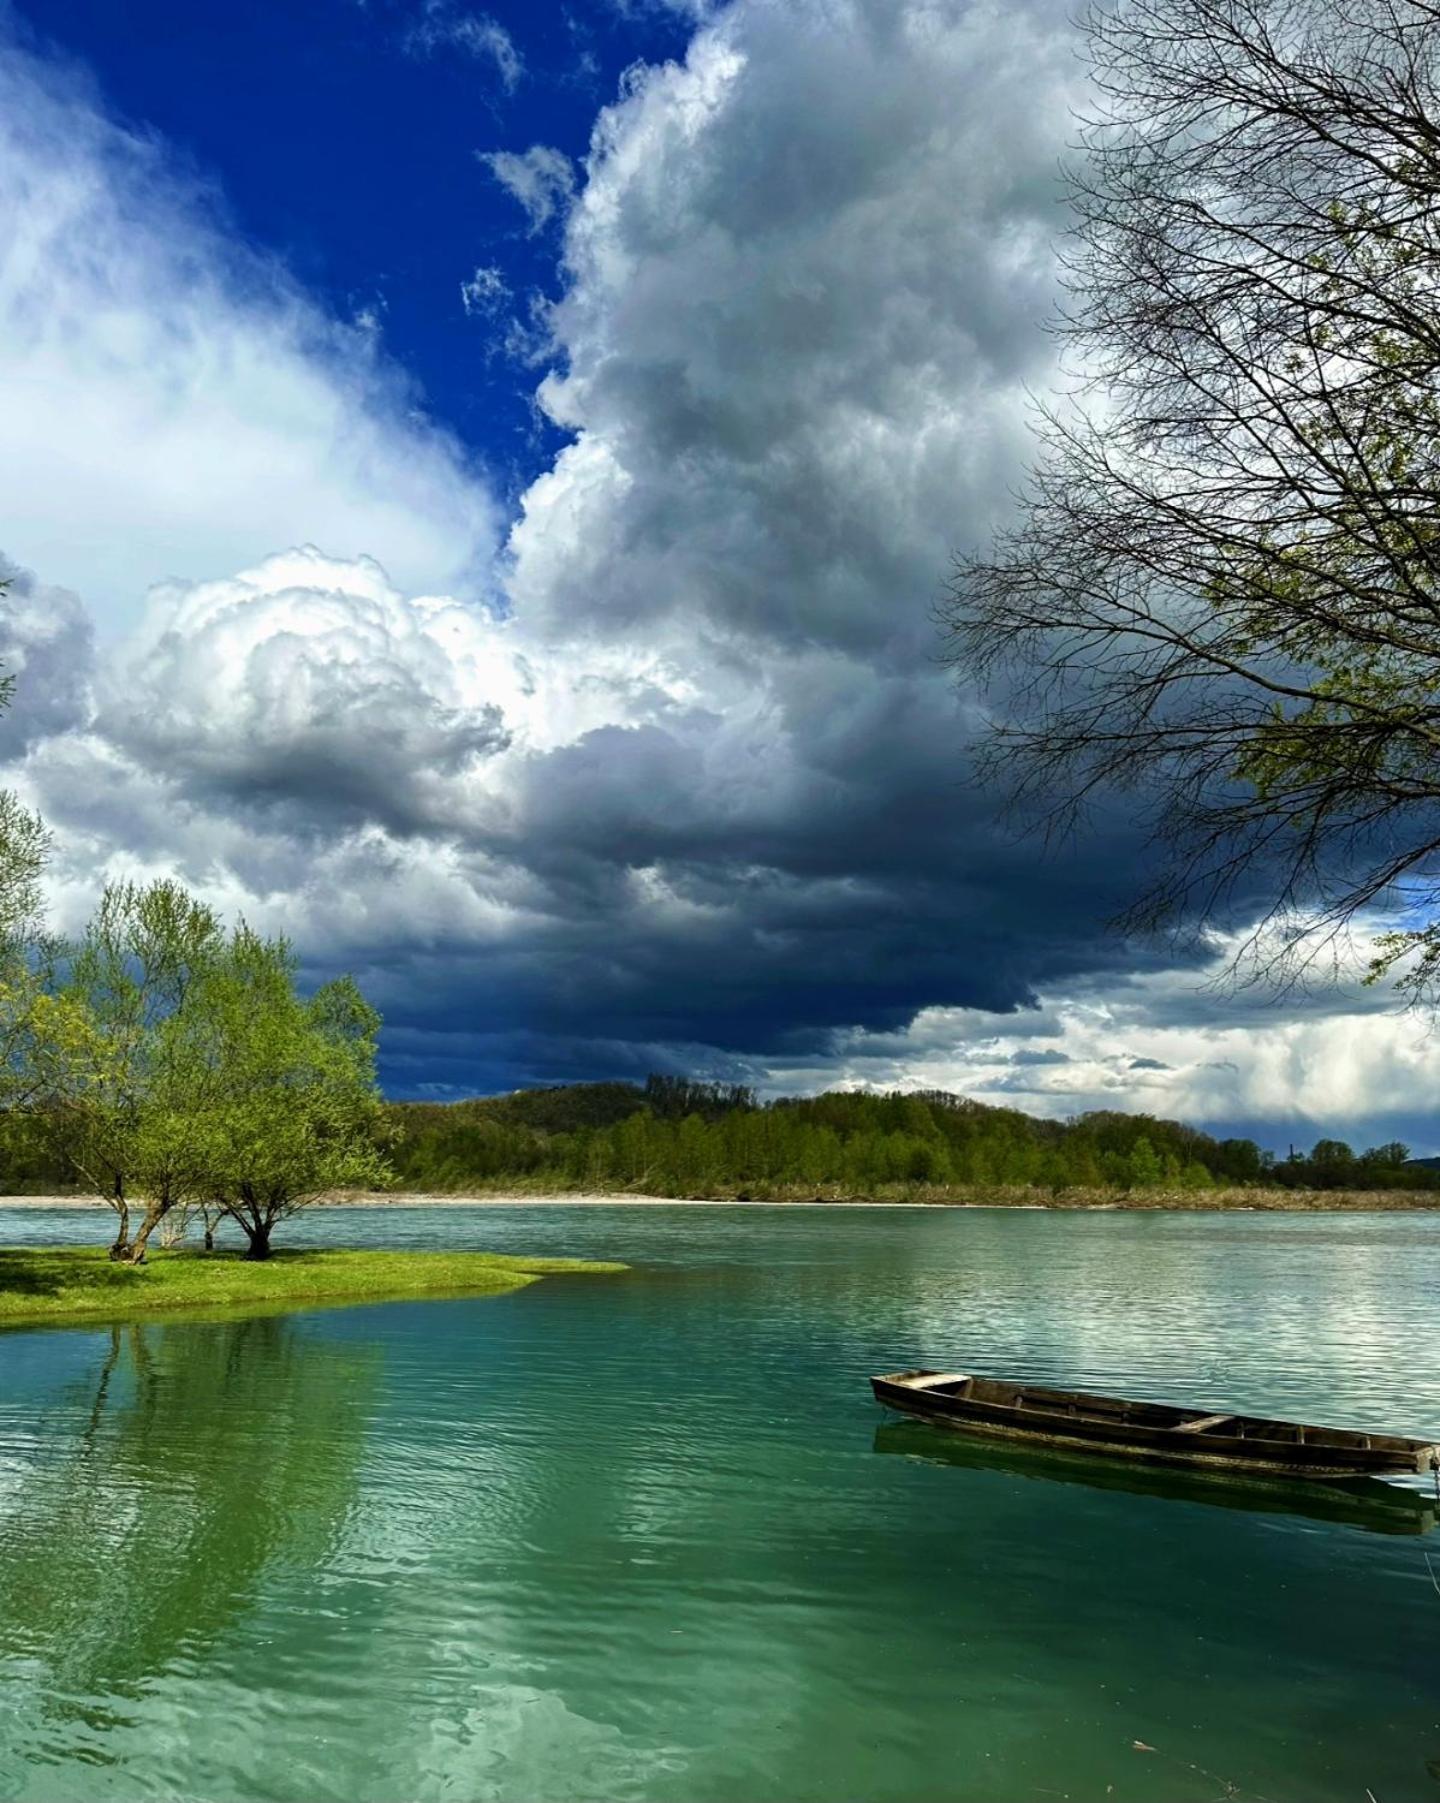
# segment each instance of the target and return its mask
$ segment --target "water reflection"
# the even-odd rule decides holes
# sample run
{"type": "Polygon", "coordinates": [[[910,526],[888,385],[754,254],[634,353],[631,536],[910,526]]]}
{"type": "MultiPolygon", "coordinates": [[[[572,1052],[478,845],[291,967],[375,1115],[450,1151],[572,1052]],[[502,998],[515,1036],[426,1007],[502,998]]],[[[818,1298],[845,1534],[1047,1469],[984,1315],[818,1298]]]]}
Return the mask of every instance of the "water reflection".
{"type": "Polygon", "coordinates": [[[1327,1803],[1430,1795],[1440,1677],[1440,1612],[1422,1540],[1295,1512],[1273,1494],[1078,1460],[976,1452],[915,1422],[876,1437],[870,1372],[953,1358],[1126,1393],[1240,1400],[1265,1412],[1440,1430],[1440,1219],[1155,1219],[872,1212],[516,1208],[373,1211],[296,1224],[338,1239],[615,1255],[637,1267],[624,1281],[547,1282],[503,1298],[402,1303],[284,1319],[0,1337],[1,1797],[19,1803],[130,1803],[153,1797],[508,1803],[604,1797],[636,1803],[1042,1797],[1205,1803],[1221,1794],[1327,1803]],[[1376,1280],[1354,1301],[1351,1264],[1376,1280]]]}
{"type": "Polygon", "coordinates": [[[1342,1523],[1379,1533],[1418,1536],[1430,1532],[1438,1519],[1435,1498],[1415,1489],[1370,1478],[1331,1483],[1260,1478],[1133,1464],[1054,1449],[1008,1447],[917,1423],[900,1422],[883,1424],[875,1430],[874,1451],[968,1471],[992,1472],[1023,1480],[1072,1485],[1167,1500],[1342,1523]]]}
{"type": "Polygon", "coordinates": [[[214,1324],[129,1324],[94,1337],[95,1366],[83,1379],[71,1382],[36,1424],[28,1459],[0,1505],[0,1655],[38,1677],[44,1714],[101,1728],[119,1719],[112,1705],[137,1698],[165,1671],[201,1660],[252,1600],[262,1578],[284,1564],[313,1569],[328,1557],[354,1500],[380,1349],[314,1340],[290,1318],[264,1317],[214,1324]]]}

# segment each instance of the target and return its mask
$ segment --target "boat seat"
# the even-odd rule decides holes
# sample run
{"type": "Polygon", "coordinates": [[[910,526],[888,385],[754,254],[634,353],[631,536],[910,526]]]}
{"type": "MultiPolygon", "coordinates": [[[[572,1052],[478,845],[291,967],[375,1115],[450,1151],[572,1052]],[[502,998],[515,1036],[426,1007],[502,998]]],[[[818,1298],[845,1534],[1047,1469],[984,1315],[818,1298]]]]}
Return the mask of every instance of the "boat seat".
{"type": "Polygon", "coordinates": [[[1176,1431],[1187,1433],[1197,1433],[1232,1421],[1237,1418],[1231,1414],[1212,1414],[1181,1425],[1176,1431]]]}

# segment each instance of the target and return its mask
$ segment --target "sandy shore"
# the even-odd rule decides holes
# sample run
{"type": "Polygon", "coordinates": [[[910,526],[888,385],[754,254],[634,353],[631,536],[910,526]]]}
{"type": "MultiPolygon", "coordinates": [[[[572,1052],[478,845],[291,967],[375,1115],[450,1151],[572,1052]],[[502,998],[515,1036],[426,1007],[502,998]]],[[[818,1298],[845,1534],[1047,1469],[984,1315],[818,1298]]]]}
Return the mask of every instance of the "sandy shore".
{"type": "MultiPolygon", "coordinates": [[[[585,1194],[567,1193],[552,1195],[482,1193],[474,1195],[376,1192],[336,1197],[316,1205],[325,1208],[368,1207],[512,1207],[523,1206],[600,1207],[623,1206],[649,1207],[798,1208],[968,1208],[982,1205],[963,1203],[930,1203],[895,1201],[813,1201],[739,1202],[723,1199],[671,1198],[632,1194],[585,1194]]],[[[92,1197],[68,1195],[0,1195],[0,1208],[84,1210],[108,1213],[108,1206],[92,1197]]],[[[1001,1205],[1044,1209],[1048,1204],[1001,1205]]]]}
{"type": "MultiPolygon", "coordinates": [[[[1256,1200],[1168,1196],[1143,1199],[1025,1201],[1002,1199],[988,1201],[832,1200],[754,1200],[674,1198],[624,1193],[539,1195],[522,1193],[440,1194],[401,1192],[375,1192],[340,1195],[317,1205],[327,1209],[355,1207],[397,1208],[418,1207],[632,1207],[655,1208],[834,1209],[991,1210],[1054,1212],[1316,1213],[1440,1211],[1440,1193],[1419,1198],[1412,1192],[1298,1192],[1266,1191],[1256,1200]]],[[[108,1213],[108,1206],[91,1197],[69,1195],[0,1196],[0,1209],[64,1209],[108,1213]]]]}

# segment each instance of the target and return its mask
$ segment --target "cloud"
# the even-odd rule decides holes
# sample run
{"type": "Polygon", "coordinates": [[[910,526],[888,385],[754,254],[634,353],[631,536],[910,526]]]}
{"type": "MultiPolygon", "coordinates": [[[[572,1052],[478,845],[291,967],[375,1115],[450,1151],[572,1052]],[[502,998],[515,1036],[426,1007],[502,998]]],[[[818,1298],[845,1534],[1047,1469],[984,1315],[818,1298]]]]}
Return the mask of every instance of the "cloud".
{"type": "Polygon", "coordinates": [[[537,620],[569,608],[573,580],[584,581],[586,629],[623,635],[671,619],[688,632],[710,626],[772,643],[818,643],[913,664],[934,647],[930,613],[954,543],[984,536],[1024,464],[1025,382],[1046,379],[1052,348],[1039,326],[1055,300],[1056,166],[1066,131],[1073,51],[1059,7],[940,6],[877,0],[781,7],[741,1],[696,34],[685,62],[633,72],[623,100],[601,114],[565,238],[566,290],[549,316],[559,359],[539,398],[575,441],[531,492],[512,538],[515,601],[537,620]]]}
{"type": "Polygon", "coordinates": [[[19,701],[2,744],[18,782],[58,827],[70,869],[132,874],[172,859],[198,881],[287,910],[294,927],[316,871],[343,867],[350,873],[348,910],[319,888],[311,937],[363,954],[375,938],[432,916],[466,935],[480,916],[521,933],[541,889],[516,849],[526,832],[515,811],[525,766],[596,732],[622,730],[631,712],[652,719],[684,703],[670,672],[645,655],[597,656],[581,667],[530,663],[517,624],[452,598],[402,595],[373,560],[337,560],[306,546],[212,583],[164,583],[152,591],[145,619],[120,650],[97,659],[83,608],[19,571],[11,588],[4,641],[19,675],[19,701]],[[484,889],[478,915],[470,897],[439,894],[417,904],[420,887],[484,889]],[[64,652],[67,687],[43,680],[64,652]],[[390,903],[404,888],[405,910],[395,917],[390,903]]]}
{"type": "Polygon", "coordinates": [[[90,617],[79,597],[70,591],[39,582],[32,573],[0,557],[0,618],[3,622],[4,668],[16,685],[0,742],[0,757],[13,759],[44,739],[61,736],[87,723],[92,710],[91,682],[94,657],[94,633],[90,617]]]}
{"type": "Polygon", "coordinates": [[[573,166],[564,154],[550,146],[535,143],[524,153],[501,151],[477,153],[479,159],[527,214],[532,235],[539,233],[556,215],[564,213],[574,193],[575,179],[573,166]]]}
{"type": "MultiPolygon", "coordinates": [[[[546,146],[487,158],[532,222],[563,227],[538,399],[566,443],[522,498],[502,555],[470,586],[435,572],[490,519],[488,501],[444,444],[410,418],[373,352],[353,389],[335,371],[335,331],[269,273],[251,291],[163,180],[141,192],[156,153],[32,149],[41,186],[76,161],[96,177],[76,219],[134,210],[138,250],[116,248],[122,324],[159,358],[120,357],[106,380],[116,418],[149,421],[169,384],[185,425],[144,477],[224,494],[212,518],[260,510],[232,546],[211,522],[192,562],[125,539],[125,555],[157,583],[127,640],[96,657],[82,606],[28,578],[16,586],[9,639],[23,689],[5,738],[13,781],[57,826],[56,907],[75,919],[104,875],[179,872],[229,910],[295,935],[314,975],[352,967],[386,1013],[386,1077],[397,1090],[437,1094],[667,1067],[747,1078],[771,1089],[842,1082],[952,1087],[1052,1113],[1112,1104],[1219,1119],[1416,1105],[1440,1072],[1372,1002],[1294,1003],[1281,1017],[1197,988],[1204,971],[1105,931],[1147,853],[1129,813],[1101,808],[1088,835],[1045,860],[1001,823],[967,762],[977,704],[936,667],[932,606],[953,545],[984,539],[1028,456],[1025,391],[1050,377],[1057,160],[1067,134],[1074,63],[1061,5],[887,0],[736,0],[698,25],[684,61],[636,71],[598,120],[582,173],[546,146]],[[226,346],[253,347],[247,372],[274,370],[291,422],[259,406],[256,447],[275,431],[278,475],[256,500],[237,417],[260,402],[227,376],[202,421],[191,363],[228,368],[226,346]],[[317,452],[318,417],[341,420],[367,447],[353,468],[317,452]],[[196,243],[198,311],[159,282],[196,243]],[[232,436],[242,444],[234,493],[223,487],[232,436]],[[431,530],[452,505],[474,531],[431,530]]],[[[71,237],[33,226],[28,289],[79,304],[71,237]]],[[[92,319],[56,354],[77,394],[106,337],[92,319]]],[[[472,310],[500,304],[506,274],[483,264],[461,294],[472,310]]],[[[44,580],[79,587],[67,561],[31,558],[44,580]]],[[[143,472],[149,438],[135,425],[121,442],[143,472]]],[[[82,478],[91,421],[78,406],[82,478]]]]}
{"type": "Polygon", "coordinates": [[[493,266],[477,266],[471,277],[460,284],[460,290],[462,305],[467,316],[491,314],[510,299],[510,290],[500,269],[493,266]]]}
{"type": "Polygon", "coordinates": [[[625,646],[559,661],[508,621],[447,599],[402,596],[371,561],[341,562],[306,548],[217,583],[161,587],[121,661],[97,664],[81,610],[20,575],[6,638],[23,680],[60,646],[71,676],[43,725],[17,711],[10,774],[60,830],[56,890],[64,925],[79,922],[101,877],[178,871],[228,910],[298,938],[314,975],[353,967],[387,1014],[386,1078],[405,1093],[460,1093],[527,1082],[676,1068],[755,1082],[768,1091],[827,1086],[946,1088],[1060,1117],[1091,1107],[1129,1107],[1262,1131],[1389,1121],[1419,1143],[1440,1069],[1440,1044],[1362,989],[1292,997],[1283,1011],[1259,993],[1223,994],[1212,981],[1233,946],[1215,947],[1208,970],[1147,969],[1131,948],[1059,932],[1042,897],[985,924],[985,896],[1005,875],[992,856],[973,859],[983,917],[969,916],[959,871],[906,868],[907,832],[885,839],[880,812],[895,794],[881,782],[870,819],[856,809],[858,783],[814,782],[758,697],[703,692],[683,669],[625,646]]]}
{"type": "Polygon", "coordinates": [[[776,1060],[765,1079],[776,1088],[812,1085],[823,1068],[826,1081],[867,1089],[947,1089],[1057,1119],[1104,1107],[1208,1123],[1219,1131],[1252,1134],[1274,1149],[1337,1129],[1365,1142],[1399,1133],[1427,1153],[1438,1145],[1433,1098],[1440,1079],[1440,1038],[1384,994],[1362,986],[1368,944],[1362,932],[1347,950],[1339,984],[1282,997],[1260,989],[1238,992],[1222,978],[1237,944],[1231,939],[1214,942],[1209,962],[1199,970],[1094,973],[1037,995],[1033,1007],[991,1014],[975,1009],[925,1008],[899,1033],[847,1032],[834,1034],[821,1060],[776,1060]]]}
{"type": "Polygon", "coordinates": [[[413,54],[432,54],[443,47],[457,49],[470,56],[493,64],[507,93],[513,93],[524,76],[524,60],[509,32],[490,15],[467,10],[447,0],[427,0],[405,32],[405,45],[413,54]]]}
{"type": "MultiPolygon", "coordinates": [[[[505,659],[481,616],[450,601],[405,600],[373,561],[341,564],[307,547],[227,579],[191,587],[163,586],[152,593],[150,608],[97,715],[96,728],[113,745],[164,776],[182,795],[227,810],[277,811],[300,832],[374,822],[401,837],[445,825],[463,830],[465,778],[507,743],[500,707],[470,680],[488,653],[497,666],[505,659]]],[[[517,680],[509,668],[491,673],[501,694],[517,680]]]]}
{"type": "Polygon", "coordinates": [[[341,554],[370,553],[415,588],[465,586],[488,562],[498,520],[492,499],[455,444],[418,414],[415,395],[378,349],[378,331],[336,321],[300,292],[281,268],[250,251],[228,230],[219,199],[153,140],[106,120],[77,76],[6,43],[0,46],[0,381],[7,398],[0,464],[8,552],[49,581],[82,594],[108,630],[134,617],[148,584],[166,575],[205,577],[243,568],[278,547],[314,539],[341,554]]]}
{"type": "Polygon", "coordinates": [[[1029,858],[994,829],[989,799],[963,787],[964,714],[932,660],[928,607],[953,533],[987,514],[1017,458],[1021,386],[1049,357],[1035,322],[1049,282],[1050,164],[1064,129],[1065,62],[1059,26],[925,4],[740,2],[696,34],[687,62],[638,73],[598,122],[580,193],[567,162],[541,147],[497,166],[535,216],[566,210],[563,279],[542,401],[574,439],[525,497],[504,566],[505,618],[434,599],[378,561],[316,553],[235,561],[241,576],[163,583],[86,732],[31,753],[25,779],[83,849],[73,868],[111,869],[127,845],[174,859],[225,894],[280,908],[318,955],[377,965],[399,1030],[483,1013],[496,1034],[538,1043],[705,1045],[712,1059],[768,1058],[844,1030],[899,1031],[925,1006],[1016,1007],[1074,971],[1146,961],[1097,937],[1129,839],[1111,831],[1100,856],[1057,867],[1063,900],[1034,883],[1029,858]],[[92,798],[101,783],[115,794],[110,852],[92,798]],[[995,155],[995,123],[1015,115],[1030,122],[995,155]]]}

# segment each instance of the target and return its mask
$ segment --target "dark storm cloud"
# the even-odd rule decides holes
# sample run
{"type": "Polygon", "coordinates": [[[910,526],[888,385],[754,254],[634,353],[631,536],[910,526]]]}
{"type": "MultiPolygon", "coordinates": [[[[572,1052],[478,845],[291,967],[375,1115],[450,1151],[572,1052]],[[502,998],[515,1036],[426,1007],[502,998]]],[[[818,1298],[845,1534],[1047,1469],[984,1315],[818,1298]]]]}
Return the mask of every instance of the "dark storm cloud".
{"type": "MultiPolygon", "coordinates": [[[[259,924],[293,933],[314,976],[352,968],[386,1014],[386,1079],[397,1092],[439,1094],[668,1068],[754,1081],[946,1082],[1064,1113],[1096,1097],[1224,1114],[1247,1081],[1323,1089],[1298,1045],[1257,1020],[1239,1049],[1169,951],[1122,942],[1104,922],[1135,893],[1148,853],[1133,808],[1112,807],[1052,856],[1014,833],[970,770],[977,699],[938,667],[932,610],[955,546],[984,541],[1028,454],[1024,386],[1049,380],[1056,181],[1074,66],[1061,8],[924,0],[739,0],[698,29],[687,64],[637,72],[601,121],[565,216],[564,261],[541,402],[573,439],[528,492],[495,584],[506,592],[495,613],[398,591],[374,562],[289,551],[232,577],[157,590],[141,633],[95,669],[82,617],[68,601],[13,642],[54,693],[24,731],[23,789],[60,827],[59,883],[78,908],[102,875],[174,868],[259,924]],[[1181,1021],[1206,1056],[1190,1056],[1170,1032],[1181,1021]]],[[[1394,1049],[1388,1079],[1397,1094],[1421,1082],[1394,1049]]],[[[1359,1109],[1368,1091],[1345,1077],[1323,1093],[1359,1109]]]]}
{"type": "Polygon", "coordinates": [[[638,72],[602,119],[564,231],[564,290],[550,317],[555,365],[540,398],[575,439],[525,497],[506,572],[515,641],[508,649],[395,594],[378,567],[292,552],[235,578],[161,591],[79,750],[39,760],[33,776],[48,805],[94,833],[77,766],[118,766],[141,845],[168,807],[187,869],[225,868],[249,893],[287,895],[317,960],[334,954],[368,968],[397,1035],[484,1032],[560,1068],[582,1066],[822,1055],[838,1031],[902,1032],[926,1006],[1014,1010],[1078,974],[1151,963],[1104,933],[1141,843],[1120,818],[1049,865],[1002,827],[966,767],[973,709],[936,664],[932,611],[953,543],[984,535],[1025,455],[1023,383],[1046,378],[1058,156],[1073,65],[1060,5],[1022,9],[929,0],[739,0],[697,33],[687,64],[638,72]],[[396,845],[405,844],[407,907],[399,908],[396,845]]]}
{"type": "Polygon", "coordinates": [[[741,0],[696,39],[687,66],[646,72],[598,125],[587,185],[572,212],[566,242],[567,287],[550,320],[562,364],[541,393],[546,408],[581,437],[532,496],[516,540],[515,598],[532,620],[618,635],[677,616],[687,632],[708,624],[757,645],[812,643],[911,664],[930,646],[929,612],[953,542],[981,536],[1004,506],[1024,450],[1022,383],[1044,380],[1051,349],[1039,325],[1054,303],[1051,238],[1060,218],[1056,170],[1074,65],[1062,7],[809,0],[786,6],[741,0]]]}
{"type": "Polygon", "coordinates": [[[0,556],[0,625],[4,670],[15,679],[15,694],[0,739],[0,758],[15,759],[39,741],[67,733],[85,724],[90,716],[94,636],[91,621],[80,599],[71,592],[39,582],[33,573],[0,556]]]}

